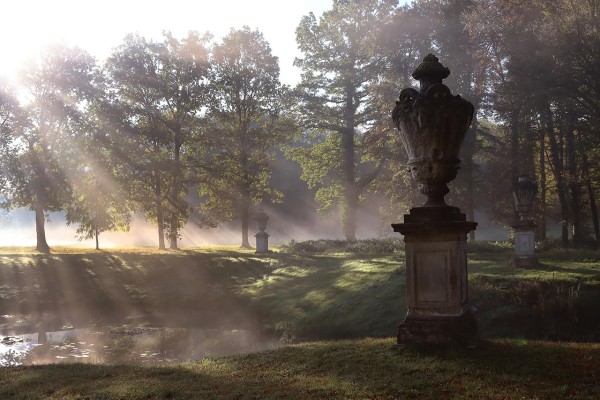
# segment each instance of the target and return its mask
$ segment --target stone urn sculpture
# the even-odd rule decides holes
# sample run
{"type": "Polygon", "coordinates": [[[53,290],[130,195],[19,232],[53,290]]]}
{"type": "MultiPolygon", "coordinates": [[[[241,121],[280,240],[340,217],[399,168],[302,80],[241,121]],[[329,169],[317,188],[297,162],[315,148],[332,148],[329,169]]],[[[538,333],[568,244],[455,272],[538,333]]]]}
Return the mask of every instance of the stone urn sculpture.
{"type": "Polygon", "coordinates": [[[519,175],[517,179],[513,184],[512,189],[513,196],[516,209],[521,221],[524,221],[528,219],[529,214],[533,207],[533,202],[537,192],[537,184],[530,179],[528,175],[519,175]]]}
{"type": "Polygon", "coordinates": [[[423,185],[421,191],[427,198],[423,206],[411,208],[410,213],[404,215],[404,223],[392,224],[393,230],[405,236],[406,261],[407,314],[405,320],[400,324],[397,338],[399,343],[454,344],[469,345],[477,341],[477,325],[468,305],[466,236],[478,223],[466,221],[466,216],[456,207],[448,206],[443,199],[449,191],[447,184],[456,177],[460,165],[459,152],[475,111],[472,104],[451,92],[442,82],[451,72],[433,55],[429,54],[411,75],[420,82],[420,91],[410,88],[403,89],[391,114],[408,155],[408,170],[412,177],[423,185]]]}
{"type": "Polygon", "coordinates": [[[447,184],[456,177],[460,162],[459,155],[460,149],[473,117],[474,109],[473,105],[459,96],[452,95],[448,87],[441,82],[450,75],[449,69],[443,66],[434,55],[428,54],[412,75],[420,84],[420,91],[410,88],[403,89],[393,111],[392,116],[408,155],[408,169],[414,179],[423,184],[421,192],[428,197],[424,207],[446,207],[444,197],[449,191],[447,184]]]}

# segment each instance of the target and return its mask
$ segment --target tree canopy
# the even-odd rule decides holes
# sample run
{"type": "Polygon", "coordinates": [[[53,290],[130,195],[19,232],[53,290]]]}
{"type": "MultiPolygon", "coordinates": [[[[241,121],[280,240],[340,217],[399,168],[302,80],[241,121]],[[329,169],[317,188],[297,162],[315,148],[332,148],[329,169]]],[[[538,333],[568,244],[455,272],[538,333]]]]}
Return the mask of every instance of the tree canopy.
{"type": "Polygon", "coordinates": [[[410,76],[425,54],[434,53],[451,71],[446,85],[475,105],[477,112],[462,149],[460,174],[452,184],[450,200],[475,220],[477,212],[486,213],[495,224],[510,226],[515,215],[509,187],[519,174],[530,174],[539,184],[536,206],[539,240],[545,240],[552,224],[559,224],[562,243],[600,243],[600,225],[596,195],[600,186],[600,83],[595,79],[600,61],[600,0],[530,0],[417,0],[401,7],[396,0],[335,0],[320,17],[310,13],[301,19],[296,31],[300,80],[294,89],[281,84],[279,60],[260,31],[245,27],[230,30],[222,40],[194,32],[179,38],[167,32],[157,41],[132,33],[100,63],[83,50],[62,45],[51,47],[26,68],[19,83],[0,83],[0,200],[4,208],[23,207],[35,213],[38,250],[48,252],[44,225],[51,212],[63,212],[81,237],[96,237],[107,230],[125,230],[136,213],[157,227],[158,248],[177,249],[186,225],[214,226],[231,221],[241,224],[241,246],[250,248],[249,225],[257,206],[298,207],[299,201],[286,203],[281,186],[282,175],[273,165],[293,165],[302,171],[285,177],[285,187],[295,186],[294,195],[315,199],[321,212],[338,211],[340,234],[351,240],[361,235],[358,213],[362,208],[377,210],[385,228],[421,200],[405,169],[407,159],[389,115],[402,88],[417,84],[410,76]]]}

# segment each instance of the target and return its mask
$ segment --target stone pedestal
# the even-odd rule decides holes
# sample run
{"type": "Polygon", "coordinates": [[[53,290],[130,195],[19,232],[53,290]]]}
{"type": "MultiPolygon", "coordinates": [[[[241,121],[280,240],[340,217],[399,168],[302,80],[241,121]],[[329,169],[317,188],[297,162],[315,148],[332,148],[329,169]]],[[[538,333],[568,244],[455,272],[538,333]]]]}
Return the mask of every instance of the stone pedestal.
{"type": "Polygon", "coordinates": [[[477,223],[467,221],[465,216],[457,207],[446,207],[423,207],[411,209],[410,214],[404,216],[404,223],[392,224],[393,230],[405,236],[406,261],[407,314],[404,321],[400,324],[398,332],[398,343],[447,344],[451,343],[463,345],[468,345],[477,339],[477,324],[468,307],[468,290],[466,244],[467,234],[476,228],[477,223]]]}
{"type": "Polygon", "coordinates": [[[520,221],[512,227],[515,229],[515,265],[518,267],[534,267],[538,265],[538,259],[535,253],[535,232],[536,224],[528,220],[520,221]]]}
{"type": "Polygon", "coordinates": [[[259,231],[255,236],[256,240],[256,252],[257,254],[262,253],[267,253],[269,252],[268,245],[268,239],[270,235],[263,231],[259,231]]]}

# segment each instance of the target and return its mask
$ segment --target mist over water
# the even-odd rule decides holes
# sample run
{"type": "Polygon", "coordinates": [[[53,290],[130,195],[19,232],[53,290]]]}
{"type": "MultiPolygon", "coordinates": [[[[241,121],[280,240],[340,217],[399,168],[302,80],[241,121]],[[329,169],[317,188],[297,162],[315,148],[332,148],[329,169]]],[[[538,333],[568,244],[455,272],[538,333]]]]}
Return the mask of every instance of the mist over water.
{"type": "Polygon", "coordinates": [[[193,361],[208,356],[222,356],[237,353],[256,351],[282,346],[282,342],[247,330],[228,330],[181,328],[125,328],[85,329],[69,329],[53,331],[43,331],[15,336],[5,336],[0,338],[0,366],[8,366],[65,363],[92,363],[115,364],[120,363],[159,364],[171,362],[193,361]]]}
{"type": "MultiPolygon", "coordinates": [[[[271,235],[270,242],[275,245],[291,240],[304,240],[326,238],[343,239],[337,215],[322,216],[315,212],[308,217],[296,220],[290,219],[286,212],[267,208],[266,210],[270,217],[266,231],[271,235]]],[[[241,227],[239,221],[233,221],[214,228],[200,227],[193,223],[188,223],[181,231],[180,246],[232,245],[238,245],[241,241],[241,227]]],[[[36,246],[34,213],[26,210],[14,210],[0,222],[0,246],[36,246]]],[[[129,232],[105,232],[100,235],[100,248],[156,246],[158,242],[157,228],[146,222],[140,217],[133,217],[129,232]]],[[[51,213],[51,222],[46,222],[46,236],[50,246],[94,247],[94,239],[77,240],[76,226],[67,226],[61,213],[51,213]]],[[[378,230],[379,218],[368,212],[362,212],[359,217],[361,221],[358,236],[364,238],[379,236],[378,230]]],[[[255,221],[251,220],[249,232],[251,238],[257,231],[255,221]]]]}

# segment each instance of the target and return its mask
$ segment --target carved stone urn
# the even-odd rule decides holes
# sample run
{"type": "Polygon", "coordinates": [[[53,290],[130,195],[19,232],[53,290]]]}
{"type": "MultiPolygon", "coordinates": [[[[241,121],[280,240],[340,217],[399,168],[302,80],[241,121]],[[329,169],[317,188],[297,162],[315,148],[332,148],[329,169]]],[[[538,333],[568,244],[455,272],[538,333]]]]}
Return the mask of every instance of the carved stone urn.
{"type": "Polygon", "coordinates": [[[520,175],[514,183],[513,182],[512,190],[515,206],[521,220],[527,220],[530,212],[533,208],[533,204],[537,191],[537,184],[530,179],[528,175],[520,175]]]}
{"type": "Polygon", "coordinates": [[[459,96],[452,95],[448,87],[441,82],[450,75],[449,69],[443,66],[434,55],[428,54],[412,75],[420,84],[420,91],[410,88],[403,89],[392,113],[392,117],[408,155],[408,169],[414,179],[423,184],[421,192],[428,197],[424,207],[445,207],[444,197],[449,191],[447,184],[455,178],[460,165],[459,154],[466,132],[472,121],[474,110],[473,105],[459,96]]]}
{"type": "Polygon", "coordinates": [[[459,152],[474,113],[473,105],[459,96],[452,95],[449,89],[442,82],[450,73],[449,69],[443,66],[435,56],[428,54],[411,76],[420,81],[420,91],[411,88],[403,89],[392,113],[393,121],[398,129],[408,155],[408,170],[414,179],[423,184],[421,191],[428,198],[423,206],[411,208],[410,213],[404,215],[404,223],[392,224],[394,231],[404,235],[406,254],[406,279],[407,315],[399,326],[397,339],[399,343],[444,344],[472,345],[477,340],[477,323],[468,306],[468,290],[466,244],[467,233],[476,228],[477,222],[466,221],[466,217],[457,207],[447,206],[443,197],[449,192],[447,184],[456,177],[460,165],[459,152]]]}

